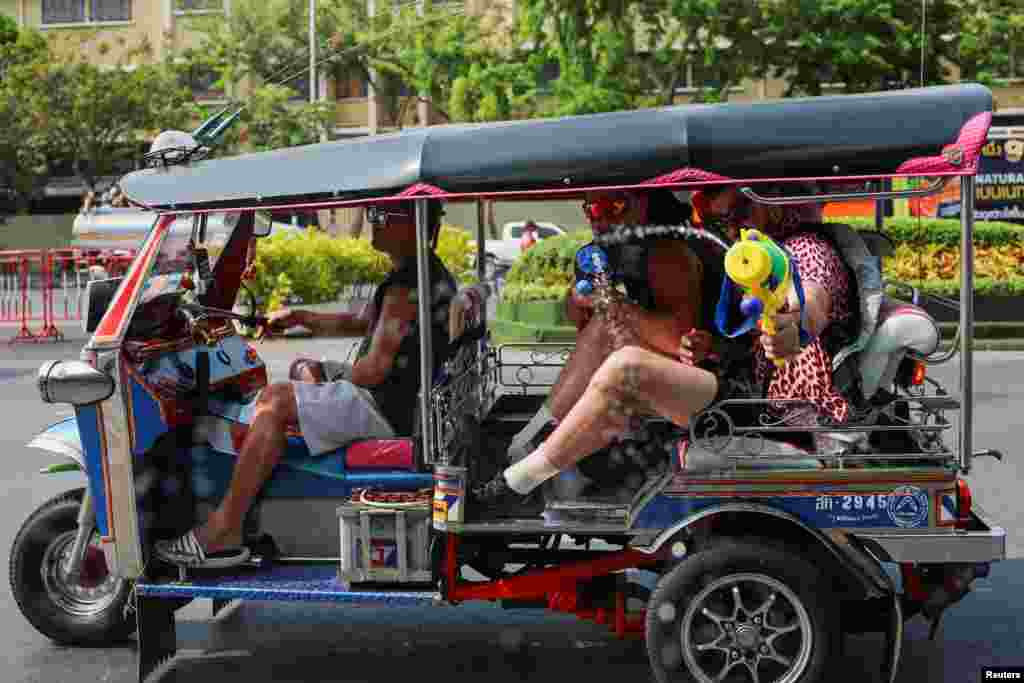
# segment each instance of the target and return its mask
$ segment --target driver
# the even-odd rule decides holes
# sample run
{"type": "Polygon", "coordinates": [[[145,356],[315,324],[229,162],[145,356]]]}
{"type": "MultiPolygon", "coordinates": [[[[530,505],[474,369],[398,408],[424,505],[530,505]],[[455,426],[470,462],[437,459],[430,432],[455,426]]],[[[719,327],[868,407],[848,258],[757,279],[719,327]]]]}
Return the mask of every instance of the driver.
{"type": "MultiPolygon", "coordinates": [[[[173,541],[159,541],[154,545],[157,557],[174,565],[213,568],[233,566],[247,561],[250,552],[243,544],[243,520],[252,502],[285,452],[287,427],[298,423],[311,455],[321,455],[358,439],[391,438],[401,434],[412,434],[420,381],[419,337],[417,326],[417,290],[416,237],[414,205],[411,201],[370,206],[366,214],[373,227],[372,247],[388,255],[394,269],[374,293],[372,305],[361,315],[282,310],[271,316],[270,325],[279,330],[301,324],[318,334],[363,338],[355,363],[325,383],[317,384],[295,380],[269,385],[261,391],[226,496],[204,524],[173,541]]],[[[431,294],[434,367],[442,365],[448,344],[448,306],[456,290],[456,282],[433,251],[429,255],[431,294]]],[[[440,201],[430,200],[428,214],[432,245],[439,231],[442,212],[440,201]]]]}

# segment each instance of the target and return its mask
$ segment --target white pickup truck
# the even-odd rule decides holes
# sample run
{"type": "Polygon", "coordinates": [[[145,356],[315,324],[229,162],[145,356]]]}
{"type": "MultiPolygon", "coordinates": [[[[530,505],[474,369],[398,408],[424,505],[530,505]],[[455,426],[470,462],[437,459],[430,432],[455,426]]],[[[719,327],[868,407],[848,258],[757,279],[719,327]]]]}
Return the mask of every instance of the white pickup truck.
{"type": "MultiPolygon", "coordinates": [[[[501,239],[487,239],[486,246],[487,271],[489,275],[500,274],[509,269],[522,252],[521,247],[521,241],[526,221],[514,221],[503,224],[501,239]]],[[[542,221],[533,221],[537,228],[537,236],[538,240],[567,233],[562,227],[554,223],[542,221]]]]}

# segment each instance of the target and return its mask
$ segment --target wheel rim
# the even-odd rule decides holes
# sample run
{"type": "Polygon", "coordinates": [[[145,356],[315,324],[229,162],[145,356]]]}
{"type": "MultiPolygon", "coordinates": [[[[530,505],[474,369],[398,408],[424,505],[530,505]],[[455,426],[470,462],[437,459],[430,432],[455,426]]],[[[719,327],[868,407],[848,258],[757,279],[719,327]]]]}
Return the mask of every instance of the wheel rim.
{"type": "Polygon", "coordinates": [[[71,615],[84,618],[93,617],[107,609],[116,599],[122,581],[107,571],[105,561],[99,566],[102,551],[91,543],[87,550],[87,557],[83,560],[82,577],[73,582],[67,571],[76,532],[72,530],[59,535],[47,549],[44,555],[41,570],[44,587],[51,601],[61,609],[71,615]],[[92,579],[87,581],[82,578],[92,579]]]}
{"type": "Polygon", "coordinates": [[[681,621],[679,636],[685,665],[700,683],[747,681],[755,683],[793,683],[802,675],[808,665],[813,647],[813,632],[809,613],[795,593],[780,581],[766,575],[751,573],[739,573],[718,578],[709,583],[691,600],[681,621]]]}

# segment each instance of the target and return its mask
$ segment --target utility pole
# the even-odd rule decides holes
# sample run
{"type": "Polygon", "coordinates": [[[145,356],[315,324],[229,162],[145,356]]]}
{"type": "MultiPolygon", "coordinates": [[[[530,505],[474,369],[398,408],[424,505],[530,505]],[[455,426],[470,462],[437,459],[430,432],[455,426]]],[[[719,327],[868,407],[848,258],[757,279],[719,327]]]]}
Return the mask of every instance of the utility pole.
{"type": "Polygon", "coordinates": [[[316,0],[309,0],[309,97],[310,103],[316,102],[317,98],[316,50],[316,0]]]}
{"type": "MultiPolygon", "coordinates": [[[[370,135],[377,135],[379,128],[379,113],[376,90],[374,84],[377,75],[375,70],[371,68],[369,71],[369,80],[367,84],[367,103],[368,131],[370,135]]],[[[372,30],[374,25],[376,10],[376,4],[375,0],[367,0],[367,12],[369,24],[372,30]]]]}
{"type": "MultiPolygon", "coordinates": [[[[420,91],[418,94],[417,112],[420,126],[425,126],[429,125],[429,104],[428,102],[429,92],[420,91]]],[[[424,0],[417,0],[417,13],[422,19],[424,12],[424,0]]]]}

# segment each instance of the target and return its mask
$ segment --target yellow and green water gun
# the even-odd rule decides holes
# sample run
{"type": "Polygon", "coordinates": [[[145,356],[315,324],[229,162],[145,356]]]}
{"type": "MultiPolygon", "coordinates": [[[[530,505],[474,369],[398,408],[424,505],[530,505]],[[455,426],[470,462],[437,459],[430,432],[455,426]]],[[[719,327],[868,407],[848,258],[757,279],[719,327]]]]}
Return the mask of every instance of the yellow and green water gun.
{"type": "MultiPolygon", "coordinates": [[[[730,338],[745,334],[758,325],[765,334],[771,335],[775,333],[773,316],[785,307],[790,290],[795,288],[801,311],[799,330],[801,346],[808,344],[811,339],[804,326],[804,293],[796,263],[784,248],[758,230],[743,229],[739,240],[728,249],[725,256],[725,276],[716,313],[716,323],[721,333],[730,338]]],[[[781,367],[786,362],[782,359],[775,359],[776,366],[781,367]]]]}

